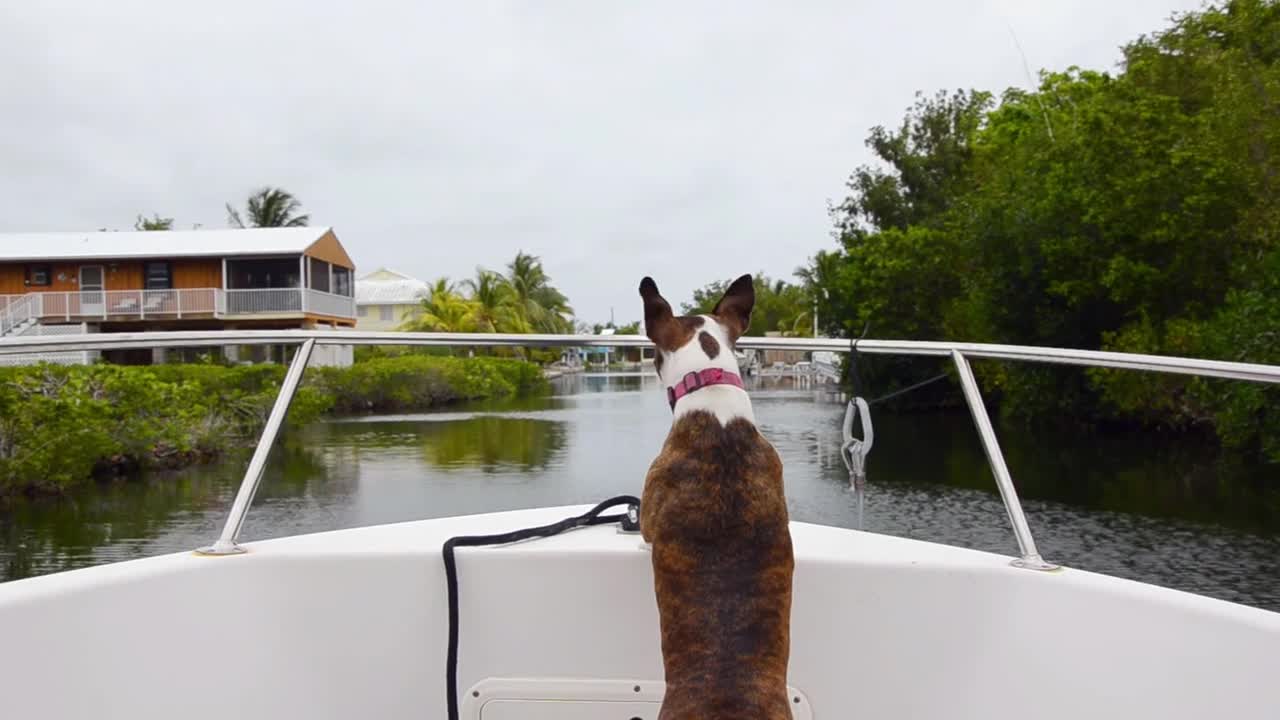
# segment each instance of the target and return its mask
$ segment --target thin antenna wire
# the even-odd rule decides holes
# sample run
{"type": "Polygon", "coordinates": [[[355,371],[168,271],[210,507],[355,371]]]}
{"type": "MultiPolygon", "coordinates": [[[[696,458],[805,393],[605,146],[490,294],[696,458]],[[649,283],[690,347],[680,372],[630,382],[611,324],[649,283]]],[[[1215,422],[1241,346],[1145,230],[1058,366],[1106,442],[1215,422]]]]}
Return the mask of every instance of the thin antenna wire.
{"type": "MultiPolygon", "coordinates": [[[[1028,84],[1032,88],[1034,93],[1037,87],[1036,83],[1033,81],[1026,55],[1013,28],[1011,23],[1007,23],[1007,27],[1020,56],[1028,84]]],[[[1048,112],[1039,93],[1036,91],[1036,98],[1043,115],[1048,135],[1051,142],[1056,142],[1053,131],[1048,112]]]]}

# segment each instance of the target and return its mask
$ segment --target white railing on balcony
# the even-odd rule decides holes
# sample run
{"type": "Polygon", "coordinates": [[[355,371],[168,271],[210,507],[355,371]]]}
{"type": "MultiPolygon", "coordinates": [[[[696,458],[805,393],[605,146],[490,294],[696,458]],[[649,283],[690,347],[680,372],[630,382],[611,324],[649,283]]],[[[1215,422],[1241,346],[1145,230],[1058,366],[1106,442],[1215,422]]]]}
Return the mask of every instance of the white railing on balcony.
{"type": "Polygon", "coordinates": [[[317,291],[294,288],[226,290],[215,288],[188,289],[57,292],[30,293],[22,295],[0,295],[0,336],[33,318],[47,322],[70,322],[89,319],[116,320],[168,319],[190,317],[217,317],[251,315],[312,313],[347,318],[355,318],[354,298],[317,291]]]}
{"type": "Polygon", "coordinates": [[[225,291],[225,306],[224,313],[228,315],[299,313],[303,311],[301,290],[296,288],[280,288],[278,289],[241,289],[225,291]]]}
{"type": "Polygon", "coordinates": [[[307,289],[305,309],[309,313],[339,317],[355,317],[355,307],[354,298],[311,289],[307,289]]]}
{"type": "Polygon", "coordinates": [[[41,298],[41,319],[70,321],[75,319],[96,318],[144,319],[149,318],[179,318],[192,315],[213,315],[216,310],[216,294],[222,291],[212,288],[197,289],[54,292],[34,293],[29,296],[41,298]]]}

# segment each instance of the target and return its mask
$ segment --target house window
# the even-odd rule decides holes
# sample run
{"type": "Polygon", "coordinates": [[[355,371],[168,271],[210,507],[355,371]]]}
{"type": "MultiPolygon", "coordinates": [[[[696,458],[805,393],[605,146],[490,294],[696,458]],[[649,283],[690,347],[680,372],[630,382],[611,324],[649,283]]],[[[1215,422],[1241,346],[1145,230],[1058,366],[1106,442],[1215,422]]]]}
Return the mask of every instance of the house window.
{"type": "Polygon", "coordinates": [[[393,319],[393,307],[389,305],[379,306],[379,320],[383,322],[391,322],[393,319]]]}
{"type": "Polygon", "coordinates": [[[310,279],[309,287],[313,289],[325,292],[330,292],[329,273],[329,263],[313,258],[309,258],[310,262],[309,271],[310,279]]]}
{"type": "Polygon", "coordinates": [[[300,267],[297,259],[227,259],[228,289],[255,289],[298,288],[302,286],[299,280],[300,267]]]}
{"type": "Polygon", "coordinates": [[[351,271],[347,268],[336,266],[332,266],[333,287],[332,292],[337,295],[348,297],[352,296],[351,277],[351,271]]]}
{"type": "Polygon", "coordinates": [[[167,262],[147,262],[145,265],[145,289],[151,290],[156,289],[168,289],[172,288],[172,281],[170,264],[167,262]]]}
{"type": "Polygon", "coordinates": [[[52,273],[50,265],[33,265],[27,267],[27,284],[33,286],[49,286],[51,283],[52,273]]]}
{"type": "Polygon", "coordinates": [[[368,313],[368,306],[360,305],[357,309],[358,317],[367,317],[368,313]]]}

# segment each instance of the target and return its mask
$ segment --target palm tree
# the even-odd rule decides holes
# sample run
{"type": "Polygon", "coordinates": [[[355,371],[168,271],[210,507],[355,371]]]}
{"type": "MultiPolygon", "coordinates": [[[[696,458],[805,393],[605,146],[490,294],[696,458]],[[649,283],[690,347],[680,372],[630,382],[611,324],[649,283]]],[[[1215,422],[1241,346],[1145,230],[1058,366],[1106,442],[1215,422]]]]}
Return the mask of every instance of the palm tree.
{"type": "Polygon", "coordinates": [[[294,196],[280,188],[264,187],[249,196],[246,205],[247,224],[239,211],[227,203],[228,222],[236,228],[255,227],[299,227],[306,226],[310,219],[308,214],[301,214],[302,205],[294,196]]]}
{"type": "MultiPolygon", "coordinates": [[[[804,316],[796,318],[796,324],[803,323],[812,328],[813,313],[818,312],[823,317],[831,318],[831,292],[828,288],[836,288],[839,276],[842,271],[838,253],[821,251],[811,258],[808,265],[798,268],[794,273],[801,281],[801,285],[807,297],[808,312],[804,316]]],[[[825,325],[829,328],[838,324],[829,320],[825,325]]]]}
{"type": "Polygon", "coordinates": [[[472,332],[475,328],[475,308],[473,303],[458,293],[455,285],[443,277],[434,282],[422,302],[422,314],[405,322],[401,329],[422,332],[472,332]]]}
{"type": "Polygon", "coordinates": [[[174,218],[162,218],[157,213],[153,213],[153,218],[145,218],[141,215],[138,215],[134,226],[135,230],[144,231],[166,231],[171,230],[174,222],[174,218]]]}
{"type": "Polygon", "coordinates": [[[565,296],[552,285],[542,266],[540,258],[520,251],[508,266],[508,279],[515,297],[515,304],[517,311],[530,328],[549,333],[572,332],[572,311],[565,296]]]}
{"type": "Polygon", "coordinates": [[[573,323],[572,324],[573,313],[566,296],[553,287],[547,287],[534,294],[534,300],[542,310],[543,317],[542,326],[546,332],[557,333],[567,333],[572,331],[573,323]]]}
{"type": "Polygon", "coordinates": [[[478,267],[476,277],[463,281],[462,285],[469,291],[471,301],[474,307],[474,318],[477,331],[494,333],[501,332],[521,333],[530,331],[528,325],[517,310],[514,292],[508,280],[499,273],[478,267]]]}

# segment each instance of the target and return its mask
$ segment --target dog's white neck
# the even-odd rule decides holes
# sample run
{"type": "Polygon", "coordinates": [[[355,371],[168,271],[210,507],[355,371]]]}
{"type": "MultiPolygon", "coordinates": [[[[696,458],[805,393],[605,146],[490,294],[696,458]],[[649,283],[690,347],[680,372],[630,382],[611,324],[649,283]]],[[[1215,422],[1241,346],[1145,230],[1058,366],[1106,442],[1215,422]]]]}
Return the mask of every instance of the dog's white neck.
{"type": "Polygon", "coordinates": [[[716,416],[723,427],[735,419],[744,419],[754,424],[754,416],[749,397],[745,390],[729,385],[717,385],[703,388],[678,400],[673,415],[673,423],[689,413],[696,411],[706,411],[716,416]]]}
{"type": "MultiPolygon", "coordinates": [[[[665,389],[674,385],[690,372],[697,372],[710,368],[717,368],[740,375],[740,370],[731,344],[723,327],[712,316],[703,316],[704,324],[698,331],[709,333],[716,341],[720,349],[714,358],[709,358],[701,345],[696,333],[691,341],[674,352],[666,354],[659,375],[665,389]]],[[[679,399],[674,408],[673,423],[689,413],[696,411],[713,413],[723,426],[735,419],[742,418],[754,424],[754,414],[748,393],[743,389],[729,385],[715,385],[702,388],[679,399]]]]}

